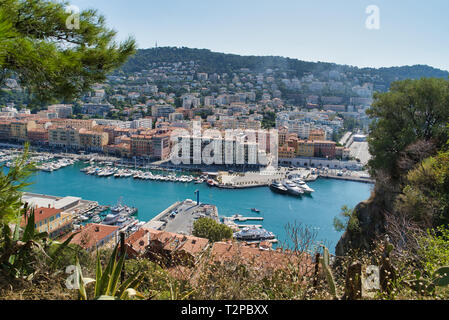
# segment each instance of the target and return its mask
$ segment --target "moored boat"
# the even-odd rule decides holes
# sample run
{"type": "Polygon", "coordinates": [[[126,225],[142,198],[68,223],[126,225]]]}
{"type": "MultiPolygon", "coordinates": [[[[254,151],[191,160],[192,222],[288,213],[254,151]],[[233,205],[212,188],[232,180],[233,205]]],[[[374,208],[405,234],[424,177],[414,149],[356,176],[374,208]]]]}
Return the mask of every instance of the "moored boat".
{"type": "Polygon", "coordinates": [[[304,193],[309,194],[313,193],[315,190],[309,187],[303,180],[299,179],[296,179],[292,181],[294,183],[303,190],[304,193]]]}
{"type": "Polygon", "coordinates": [[[305,193],[304,192],[301,188],[299,188],[296,184],[289,180],[284,180],[282,184],[287,190],[289,194],[296,196],[300,196],[305,193]]]}
{"type": "Polygon", "coordinates": [[[282,194],[286,194],[288,193],[288,189],[279,182],[278,181],[274,181],[274,182],[269,185],[271,186],[269,186],[272,191],[282,194]]]}

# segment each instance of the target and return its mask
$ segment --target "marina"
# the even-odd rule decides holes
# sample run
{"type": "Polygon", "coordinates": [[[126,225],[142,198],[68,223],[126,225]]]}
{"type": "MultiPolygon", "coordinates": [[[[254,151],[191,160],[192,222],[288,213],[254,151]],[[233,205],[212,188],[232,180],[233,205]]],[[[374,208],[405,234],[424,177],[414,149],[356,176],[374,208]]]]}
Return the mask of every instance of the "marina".
{"type": "MultiPolygon", "coordinates": [[[[342,205],[353,207],[361,201],[369,198],[371,185],[363,183],[333,179],[318,179],[307,183],[314,191],[311,196],[294,196],[274,192],[268,184],[257,188],[223,188],[211,187],[206,183],[207,179],[216,179],[218,175],[193,173],[187,174],[178,170],[161,170],[157,168],[147,169],[119,166],[116,173],[129,174],[131,170],[151,171],[153,176],[191,176],[196,178],[191,182],[179,183],[165,179],[155,180],[134,178],[130,176],[121,178],[111,175],[100,177],[79,171],[91,166],[115,168],[113,160],[90,161],[87,157],[68,166],[52,172],[38,171],[29,181],[33,184],[26,188],[29,192],[62,196],[72,195],[84,199],[91,199],[105,206],[111,207],[115,205],[118,199],[122,196],[126,205],[139,209],[138,213],[132,217],[139,221],[132,221],[128,230],[141,223],[146,223],[166,209],[168,204],[195,198],[194,191],[199,190],[201,203],[210,203],[217,207],[220,216],[231,216],[238,212],[245,216],[262,216],[264,221],[255,224],[264,228],[275,234],[280,243],[288,242],[289,238],[285,230],[287,224],[297,223],[311,228],[317,235],[317,239],[326,243],[330,248],[334,247],[341,234],[333,229],[333,218],[339,214],[342,205]],[[256,208],[261,212],[254,212],[252,208],[256,208]]],[[[86,222],[98,221],[97,214],[85,213],[86,222]]],[[[253,179],[253,175],[249,174],[242,179],[253,179]]],[[[282,182],[285,173],[277,179],[282,182]]]]}
{"type": "Polygon", "coordinates": [[[295,197],[275,193],[268,188],[231,189],[211,188],[205,183],[201,184],[187,183],[169,183],[161,181],[145,181],[138,179],[117,179],[112,176],[100,178],[84,174],[79,171],[86,165],[80,162],[55,172],[39,172],[29,180],[33,185],[27,187],[30,192],[60,196],[72,195],[86,199],[92,199],[103,205],[113,206],[122,195],[126,205],[140,209],[135,217],[140,221],[147,222],[166,209],[169,204],[183,201],[187,199],[195,199],[195,191],[200,190],[200,202],[212,204],[217,207],[220,216],[231,216],[238,212],[245,216],[260,216],[264,218],[263,223],[257,223],[275,234],[280,243],[288,242],[289,238],[285,230],[287,224],[299,223],[309,227],[317,234],[317,239],[327,243],[330,249],[334,247],[341,234],[333,229],[333,218],[338,215],[343,205],[353,207],[370,196],[371,185],[357,182],[328,179],[319,179],[308,184],[315,190],[312,196],[295,197]],[[260,209],[260,213],[252,212],[251,208],[260,209]]]}

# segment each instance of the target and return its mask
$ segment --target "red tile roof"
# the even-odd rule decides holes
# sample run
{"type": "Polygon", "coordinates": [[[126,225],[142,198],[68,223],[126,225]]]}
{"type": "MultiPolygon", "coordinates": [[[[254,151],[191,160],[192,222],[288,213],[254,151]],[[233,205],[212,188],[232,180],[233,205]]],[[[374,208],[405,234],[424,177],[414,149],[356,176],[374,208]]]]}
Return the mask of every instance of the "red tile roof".
{"type": "Polygon", "coordinates": [[[209,243],[208,239],[191,236],[187,236],[179,234],[151,229],[147,229],[150,233],[150,241],[158,241],[163,244],[163,249],[170,251],[184,251],[193,255],[197,254],[203,251],[209,243]]]}
{"type": "MultiPolygon", "coordinates": [[[[99,242],[119,229],[119,227],[115,226],[111,226],[100,224],[88,224],[80,229],[78,233],[75,235],[70,243],[77,244],[86,249],[92,248],[99,242]]],[[[62,240],[63,241],[68,238],[71,234],[64,236],[62,240]]]]}
{"type": "MultiPolygon", "coordinates": [[[[36,208],[34,212],[35,218],[34,216],[35,223],[37,223],[53,216],[56,216],[57,214],[62,212],[62,210],[53,208],[49,208],[41,207],[40,208],[36,208]]],[[[21,225],[25,225],[27,220],[23,218],[21,224],[21,225]]],[[[29,211],[28,216],[29,217],[31,213],[29,211]]]]}

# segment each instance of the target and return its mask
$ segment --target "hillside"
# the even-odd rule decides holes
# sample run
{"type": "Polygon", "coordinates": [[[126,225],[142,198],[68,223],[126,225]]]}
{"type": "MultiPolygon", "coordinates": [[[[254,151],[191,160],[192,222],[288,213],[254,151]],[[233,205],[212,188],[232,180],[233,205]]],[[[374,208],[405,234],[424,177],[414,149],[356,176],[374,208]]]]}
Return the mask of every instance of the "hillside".
{"type": "Polygon", "coordinates": [[[267,68],[274,69],[278,68],[278,71],[285,72],[297,77],[301,77],[309,72],[319,76],[328,75],[329,71],[337,71],[354,76],[365,77],[372,77],[378,83],[388,87],[392,81],[410,78],[415,79],[423,77],[445,78],[449,77],[449,72],[441,70],[425,65],[406,66],[374,69],[376,68],[361,68],[345,65],[340,65],[332,63],[302,61],[297,59],[275,56],[244,56],[233,54],[227,54],[215,52],[205,49],[193,49],[184,47],[180,48],[174,47],[159,47],[161,48],[141,49],[120,69],[126,73],[139,72],[146,69],[150,63],[154,63],[169,62],[169,63],[195,61],[199,64],[199,72],[215,73],[236,72],[242,68],[247,68],[255,72],[264,72],[267,68]]]}

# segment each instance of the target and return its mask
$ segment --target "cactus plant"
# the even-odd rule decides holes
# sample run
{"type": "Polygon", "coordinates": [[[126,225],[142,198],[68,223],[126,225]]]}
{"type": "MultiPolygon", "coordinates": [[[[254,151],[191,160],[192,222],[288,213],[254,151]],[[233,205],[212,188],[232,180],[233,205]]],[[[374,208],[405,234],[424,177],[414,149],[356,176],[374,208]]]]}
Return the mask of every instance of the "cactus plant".
{"type": "Polygon", "coordinates": [[[336,287],[334,279],[330,266],[330,256],[329,251],[325,246],[321,246],[323,247],[323,254],[321,258],[320,257],[320,262],[321,264],[326,277],[327,282],[329,286],[330,291],[333,297],[336,298],[337,294],[336,287]]]}
{"type": "Polygon", "coordinates": [[[441,267],[434,272],[430,278],[424,278],[419,270],[415,271],[415,279],[407,281],[408,284],[411,288],[419,293],[434,294],[436,287],[444,287],[449,285],[449,266],[441,267]]]}

